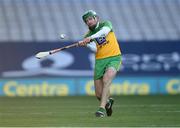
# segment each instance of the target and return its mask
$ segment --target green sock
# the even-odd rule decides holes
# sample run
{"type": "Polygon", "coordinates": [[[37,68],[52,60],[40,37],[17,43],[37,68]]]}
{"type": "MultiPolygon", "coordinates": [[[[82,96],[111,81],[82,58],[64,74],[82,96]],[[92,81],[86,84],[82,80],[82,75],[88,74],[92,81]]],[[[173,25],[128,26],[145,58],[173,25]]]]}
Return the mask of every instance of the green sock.
{"type": "Polygon", "coordinates": [[[99,107],[98,111],[105,113],[105,109],[101,107],[99,107]]]}

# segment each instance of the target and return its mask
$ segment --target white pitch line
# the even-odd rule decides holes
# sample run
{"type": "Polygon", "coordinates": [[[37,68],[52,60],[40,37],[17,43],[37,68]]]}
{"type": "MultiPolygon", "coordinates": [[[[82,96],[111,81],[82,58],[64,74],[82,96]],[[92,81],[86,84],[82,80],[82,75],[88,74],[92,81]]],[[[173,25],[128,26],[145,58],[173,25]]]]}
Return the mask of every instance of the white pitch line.
{"type": "Polygon", "coordinates": [[[123,105],[114,105],[117,107],[180,107],[180,105],[168,104],[151,104],[137,105],[125,105],[121,104],[123,105]]]}
{"type": "Polygon", "coordinates": [[[175,109],[175,111],[171,110],[166,110],[168,111],[149,111],[152,112],[160,112],[161,114],[161,112],[174,113],[180,113],[180,110],[176,111],[175,109]]]}
{"type": "Polygon", "coordinates": [[[10,113],[7,112],[5,113],[0,113],[0,115],[4,116],[2,115],[9,115],[7,116],[12,115],[18,115],[22,114],[29,115],[50,115],[58,113],[56,112],[43,112],[39,113],[41,112],[31,113],[16,113],[8,112],[10,113]]]}

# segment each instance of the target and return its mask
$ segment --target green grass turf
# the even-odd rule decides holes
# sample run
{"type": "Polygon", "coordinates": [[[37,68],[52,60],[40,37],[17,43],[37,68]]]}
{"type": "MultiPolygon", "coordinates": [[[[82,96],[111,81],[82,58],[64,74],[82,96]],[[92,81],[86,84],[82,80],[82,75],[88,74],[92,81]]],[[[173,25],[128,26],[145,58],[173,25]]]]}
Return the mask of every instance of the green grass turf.
{"type": "Polygon", "coordinates": [[[96,118],[94,114],[99,104],[95,97],[86,96],[80,97],[81,96],[71,97],[36,97],[22,98],[18,97],[12,98],[4,97],[0,97],[0,126],[18,126],[16,127],[22,126],[24,127],[29,126],[44,127],[44,126],[48,127],[52,126],[53,127],[70,127],[74,126],[78,127],[82,126],[95,127],[105,127],[128,126],[151,126],[149,127],[158,126],[180,126],[180,95],[176,95],[172,96],[121,96],[115,97],[114,112],[112,117],[96,118]]]}

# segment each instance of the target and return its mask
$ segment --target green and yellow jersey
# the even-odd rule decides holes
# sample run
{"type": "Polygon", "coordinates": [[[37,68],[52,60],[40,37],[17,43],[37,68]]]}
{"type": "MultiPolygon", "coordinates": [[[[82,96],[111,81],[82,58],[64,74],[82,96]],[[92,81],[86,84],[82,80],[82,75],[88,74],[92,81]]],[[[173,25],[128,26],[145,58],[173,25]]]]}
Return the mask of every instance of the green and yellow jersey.
{"type": "Polygon", "coordinates": [[[111,31],[108,34],[105,38],[106,39],[100,39],[102,38],[96,39],[93,40],[96,42],[97,51],[96,54],[96,59],[101,59],[109,57],[116,56],[121,54],[120,47],[117,40],[114,31],[113,33],[112,25],[110,21],[102,21],[104,22],[99,22],[95,29],[94,30],[90,30],[85,36],[85,38],[97,33],[99,31],[104,27],[106,27],[110,28],[111,31]]]}

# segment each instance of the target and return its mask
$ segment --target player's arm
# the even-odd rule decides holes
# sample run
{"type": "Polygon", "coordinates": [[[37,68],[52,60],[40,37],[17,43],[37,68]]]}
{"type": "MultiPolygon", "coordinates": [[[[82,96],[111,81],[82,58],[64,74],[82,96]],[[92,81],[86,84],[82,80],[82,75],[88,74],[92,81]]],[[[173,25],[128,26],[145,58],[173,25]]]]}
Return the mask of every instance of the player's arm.
{"type": "Polygon", "coordinates": [[[97,49],[95,41],[92,40],[96,39],[96,40],[100,37],[104,37],[108,35],[108,34],[111,30],[111,29],[107,27],[103,27],[100,31],[95,34],[94,34],[89,37],[84,38],[83,40],[79,42],[79,45],[82,46],[87,46],[91,51],[96,52],[97,52],[97,49]]]}
{"type": "Polygon", "coordinates": [[[86,45],[91,51],[96,52],[97,52],[97,49],[95,41],[92,41],[92,40],[100,37],[104,37],[108,35],[108,33],[112,30],[110,28],[105,26],[106,27],[103,27],[100,31],[95,34],[94,34],[89,37],[86,38],[88,38],[86,43],[88,43],[86,45]]]}
{"type": "Polygon", "coordinates": [[[97,50],[96,43],[93,41],[91,42],[86,45],[91,51],[96,52],[97,52],[97,50]]]}
{"type": "Polygon", "coordinates": [[[94,34],[90,36],[91,38],[92,39],[93,39],[101,37],[106,37],[111,30],[112,32],[112,25],[110,21],[105,21],[103,24],[103,28],[102,26],[101,30],[94,34]]]}
{"type": "Polygon", "coordinates": [[[94,40],[93,42],[90,37],[86,37],[88,38],[83,39],[85,40],[79,41],[79,46],[84,46],[88,47],[91,51],[96,52],[97,52],[96,42],[95,44],[94,40]]]}
{"type": "Polygon", "coordinates": [[[103,27],[101,30],[94,34],[88,37],[85,37],[81,42],[80,40],[80,45],[83,46],[93,41],[93,39],[97,38],[108,35],[109,32],[111,31],[110,28],[106,27],[103,27]]]}
{"type": "Polygon", "coordinates": [[[108,27],[104,26],[101,30],[94,34],[89,37],[92,39],[99,38],[100,37],[104,37],[108,35],[108,33],[112,30],[108,27]]]}
{"type": "Polygon", "coordinates": [[[94,40],[95,39],[97,43],[98,41],[98,39],[102,37],[106,37],[111,30],[112,32],[112,26],[111,22],[107,21],[103,23],[105,24],[104,25],[101,29],[101,30],[94,34],[88,37],[84,38],[84,40],[80,41],[80,46],[86,46],[91,49],[94,53],[95,52],[97,51],[96,44],[94,40]]]}
{"type": "Polygon", "coordinates": [[[94,39],[102,37],[106,37],[109,33],[111,30],[112,32],[112,25],[110,21],[105,21],[103,24],[103,28],[102,26],[101,30],[94,34],[90,36],[88,36],[83,40],[84,44],[85,45],[92,41],[94,39]]]}

